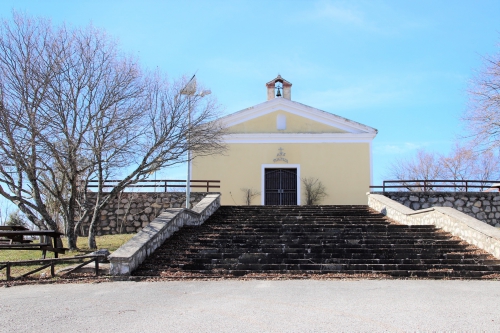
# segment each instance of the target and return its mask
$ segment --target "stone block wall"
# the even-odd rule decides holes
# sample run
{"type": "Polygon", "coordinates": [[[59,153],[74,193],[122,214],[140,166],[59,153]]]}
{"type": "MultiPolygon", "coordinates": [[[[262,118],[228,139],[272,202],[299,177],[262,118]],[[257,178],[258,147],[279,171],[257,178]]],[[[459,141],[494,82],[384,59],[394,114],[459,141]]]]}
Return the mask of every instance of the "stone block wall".
{"type": "MultiPolygon", "coordinates": [[[[109,203],[101,212],[97,229],[97,235],[132,233],[136,233],[146,226],[157,217],[160,213],[166,209],[175,208],[180,208],[185,206],[185,192],[123,192],[116,198],[109,203]]],[[[205,192],[191,192],[190,200],[192,208],[208,194],[205,192]]],[[[88,219],[82,223],[79,232],[80,237],[88,235],[89,223],[88,219]]]]}
{"type": "Polygon", "coordinates": [[[500,227],[500,192],[383,192],[371,193],[376,194],[381,194],[406,206],[414,210],[424,209],[432,207],[448,207],[453,208],[470,216],[493,226],[500,227]]]}

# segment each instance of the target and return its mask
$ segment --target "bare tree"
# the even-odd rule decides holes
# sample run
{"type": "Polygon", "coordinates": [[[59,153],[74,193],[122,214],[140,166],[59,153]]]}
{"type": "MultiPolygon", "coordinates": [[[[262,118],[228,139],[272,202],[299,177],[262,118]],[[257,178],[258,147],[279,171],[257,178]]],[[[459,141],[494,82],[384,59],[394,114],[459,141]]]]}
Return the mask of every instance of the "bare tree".
{"type": "MultiPolygon", "coordinates": [[[[89,178],[98,179],[98,185],[95,204],[89,210],[84,212],[83,218],[91,217],[89,236],[89,242],[95,233],[100,211],[109,201],[115,197],[129,185],[146,178],[156,170],[186,161],[186,153],[188,149],[198,156],[204,156],[223,151],[224,147],[220,141],[224,131],[223,127],[216,121],[218,107],[215,100],[197,95],[183,97],[181,91],[187,84],[185,79],[179,81],[172,84],[160,76],[156,74],[146,82],[140,110],[133,108],[134,114],[140,114],[140,119],[133,117],[113,116],[114,124],[108,124],[106,116],[105,125],[100,125],[93,131],[92,154],[92,159],[95,163],[89,178]],[[103,185],[106,180],[123,167],[131,167],[131,171],[121,181],[108,191],[104,191],[103,185]],[[127,119],[126,123],[122,125],[123,119],[127,119]],[[134,124],[130,123],[133,118],[134,124]]],[[[91,249],[93,244],[88,243],[91,249]]]]}
{"type": "Polygon", "coordinates": [[[322,182],[312,177],[304,178],[303,177],[302,182],[304,186],[305,197],[305,201],[306,205],[316,205],[320,203],[323,198],[327,196],[326,189],[322,182]]]}
{"type": "Polygon", "coordinates": [[[479,180],[500,180],[500,154],[494,152],[490,150],[481,153],[476,159],[475,172],[475,178],[479,180]]]}
{"type": "Polygon", "coordinates": [[[40,228],[59,229],[54,209],[63,217],[69,248],[76,248],[75,220],[90,219],[89,248],[95,248],[95,232],[102,208],[129,185],[146,178],[156,170],[186,161],[186,153],[188,149],[198,156],[216,153],[225,149],[220,140],[225,131],[215,120],[219,106],[213,98],[195,95],[183,96],[181,92],[188,80],[184,79],[172,83],[160,73],[149,73],[141,70],[134,60],[118,52],[116,44],[102,32],[92,27],[70,30],[63,26],[54,29],[48,21],[15,14],[12,22],[3,21],[0,30],[0,194],[17,205],[30,221],[40,228]],[[97,189],[91,199],[85,190],[90,180],[97,180],[97,189]],[[120,175],[123,180],[111,188],[104,188],[104,181],[120,175]]]}
{"type": "MultiPolygon", "coordinates": [[[[400,159],[395,161],[391,166],[389,178],[396,180],[401,180],[403,186],[408,186],[407,190],[414,191],[420,191],[424,190],[423,184],[418,181],[419,180],[485,180],[496,180],[500,175],[498,166],[500,161],[499,156],[490,151],[475,151],[472,146],[464,146],[459,143],[456,143],[449,155],[437,155],[433,153],[422,150],[417,151],[416,157],[412,159],[400,159]],[[413,182],[405,182],[405,180],[410,180],[413,182]]],[[[449,190],[460,191],[465,189],[465,184],[453,183],[447,184],[444,183],[439,185],[449,185],[449,190]]],[[[432,182],[427,182],[425,190],[429,191],[434,190],[432,182]]]]}
{"type": "Polygon", "coordinates": [[[500,178],[500,157],[491,150],[477,150],[473,145],[465,146],[456,143],[454,148],[448,156],[441,156],[439,162],[442,166],[444,170],[444,178],[456,180],[495,180],[500,178]]]}
{"type": "Polygon", "coordinates": [[[242,188],[241,190],[243,191],[244,195],[244,201],[247,206],[251,205],[253,198],[261,194],[260,193],[260,192],[254,189],[250,188],[242,188]]]}
{"type": "Polygon", "coordinates": [[[456,142],[455,145],[450,154],[451,155],[441,155],[437,162],[440,166],[441,164],[442,171],[441,175],[444,179],[457,180],[473,179],[475,175],[475,155],[472,149],[467,148],[463,146],[456,142]]]}
{"type": "MultiPolygon", "coordinates": [[[[438,162],[438,158],[434,153],[426,152],[425,150],[421,149],[417,151],[415,158],[411,159],[405,159],[401,158],[392,163],[389,168],[389,178],[396,180],[427,180],[442,179],[444,172],[442,165],[438,162]]],[[[423,183],[415,182],[410,183],[402,182],[402,186],[417,186],[407,189],[411,191],[423,191],[424,187],[423,183]]],[[[432,188],[427,188],[427,190],[432,190],[432,188]]]]}
{"type": "Polygon", "coordinates": [[[484,67],[473,80],[470,92],[471,97],[468,109],[463,118],[477,149],[482,151],[489,150],[494,150],[496,153],[500,147],[500,53],[495,56],[486,58],[484,67]]]}

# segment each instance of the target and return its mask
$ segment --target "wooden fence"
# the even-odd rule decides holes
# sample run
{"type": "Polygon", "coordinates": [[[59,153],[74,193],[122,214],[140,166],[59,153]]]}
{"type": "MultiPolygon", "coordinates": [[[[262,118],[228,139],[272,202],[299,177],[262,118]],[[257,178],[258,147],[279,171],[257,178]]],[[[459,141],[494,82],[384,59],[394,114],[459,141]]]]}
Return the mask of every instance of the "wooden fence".
{"type": "Polygon", "coordinates": [[[75,261],[79,262],[84,261],[75,267],[68,271],[64,273],[64,275],[68,274],[92,262],[95,262],[95,275],[98,276],[99,274],[99,260],[104,257],[101,255],[83,255],[85,256],[80,256],[61,258],[46,259],[32,260],[9,262],[0,262],[0,271],[4,269],[6,270],[6,280],[9,281],[26,277],[49,267],[50,269],[51,277],[55,277],[55,267],[56,265],[75,261]],[[11,274],[11,268],[17,266],[34,266],[37,265],[42,265],[35,269],[14,278],[11,274]],[[85,261],[84,259],[90,259],[85,261]]]}

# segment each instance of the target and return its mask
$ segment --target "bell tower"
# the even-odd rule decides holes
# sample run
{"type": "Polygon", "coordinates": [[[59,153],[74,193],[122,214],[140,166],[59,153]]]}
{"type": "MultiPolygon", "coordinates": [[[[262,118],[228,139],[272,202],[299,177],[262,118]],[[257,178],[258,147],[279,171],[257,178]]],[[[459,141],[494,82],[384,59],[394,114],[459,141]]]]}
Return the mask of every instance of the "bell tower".
{"type": "Polygon", "coordinates": [[[290,100],[291,100],[291,88],[292,84],[284,79],[279,75],[276,78],[266,83],[267,91],[267,100],[269,100],[280,97],[290,100]]]}

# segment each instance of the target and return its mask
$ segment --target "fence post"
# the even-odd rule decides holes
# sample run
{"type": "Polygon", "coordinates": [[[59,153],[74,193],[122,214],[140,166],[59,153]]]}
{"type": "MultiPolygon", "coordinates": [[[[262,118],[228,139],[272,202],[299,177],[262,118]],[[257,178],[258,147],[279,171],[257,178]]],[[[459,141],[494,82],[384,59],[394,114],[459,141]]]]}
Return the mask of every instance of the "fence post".
{"type": "Polygon", "coordinates": [[[55,277],[55,265],[53,259],[51,262],[51,277],[55,277]]]}
{"type": "Polygon", "coordinates": [[[96,257],[95,262],[95,272],[96,278],[99,274],[99,257],[96,257]]]}
{"type": "Polygon", "coordinates": [[[163,192],[167,192],[167,180],[165,180],[164,183],[164,189],[165,191],[163,192]]]}
{"type": "Polygon", "coordinates": [[[209,191],[209,182],[207,179],[207,194],[209,191]]]}
{"type": "Polygon", "coordinates": [[[11,278],[10,273],[11,273],[10,268],[10,262],[7,262],[6,271],[6,280],[9,281],[10,281],[11,278]]]}
{"type": "Polygon", "coordinates": [[[427,190],[427,183],[425,179],[424,181],[424,192],[428,191],[427,190]]]}
{"type": "Polygon", "coordinates": [[[465,192],[468,192],[468,182],[466,179],[465,184],[465,192]]]}

